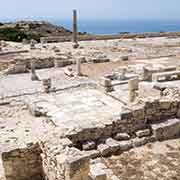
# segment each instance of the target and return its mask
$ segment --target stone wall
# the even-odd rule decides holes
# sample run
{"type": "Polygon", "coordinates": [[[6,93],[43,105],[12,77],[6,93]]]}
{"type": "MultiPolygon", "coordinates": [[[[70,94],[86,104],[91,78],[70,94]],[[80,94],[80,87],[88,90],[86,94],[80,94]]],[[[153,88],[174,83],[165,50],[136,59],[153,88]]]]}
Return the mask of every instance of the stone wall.
{"type": "Polygon", "coordinates": [[[116,120],[115,124],[116,130],[114,131],[126,132],[130,133],[149,125],[151,123],[157,123],[160,121],[175,117],[179,118],[180,102],[180,100],[163,97],[162,99],[154,100],[144,100],[141,105],[135,106],[131,107],[133,108],[124,107],[124,109],[121,113],[118,119],[116,120]]]}
{"type": "MultiPolygon", "coordinates": [[[[78,41],[82,41],[99,40],[107,40],[116,39],[120,39],[125,38],[123,39],[136,38],[142,38],[159,37],[170,37],[168,36],[175,37],[180,36],[180,33],[178,32],[166,32],[162,33],[156,32],[158,33],[146,33],[134,34],[126,33],[114,35],[92,35],[88,34],[82,35],[78,35],[78,41]]],[[[61,42],[70,41],[72,40],[72,36],[52,36],[50,37],[41,37],[40,41],[43,43],[57,42],[61,42]]]]}
{"type": "MultiPolygon", "coordinates": [[[[69,57],[63,56],[65,57],[59,56],[51,56],[47,57],[34,57],[36,58],[30,57],[25,57],[16,59],[8,64],[8,68],[3,71],[7,74],[16,74],[29,72],[29,71],[31,67],[31,61],[34,60],[36,65],[36,69],[41,69],[55,67],[62,67],[73,64],[73,63],[72,59],[67,58],[69,57]]],[[[5,65],[3,66],[7,67],[7,63],[5,63],[1,65],[5,65]]]]}
{"type": "Polygon", "coordinates": [[[88,129],[88,128],[72,134],[68,134],[67,137],[73,141],[73,143],[86,141],[89,140],[97,140],[101,138],[108,137],[112,137],[114,134],[119,133],[125,133],[132,134],[137,131],[141,129],[147,128],[151,123],[157,123],[160,121],[165,120],[169,118],[180,117],[180,100],[176,99],[172,100],[172,99],[167,98],[163,98],[158,100],[151,100],[153,101],[148,100],[141,103],[142,104],[135,105],[131,107],[123,107],[123,108],[120,114],[113,117],[110,124],[110,120],[107,125],[100,127],[96,127],[88,129]]]}
{"type": "Polygon", "coordinates": [[[72,142],[67,139],[60,139],[56,137],[52,137],[49,141],[43,142],[41,142],[43,152],[41,156],[43,160],[43,166],[45,179],[52,180],[87,180],[89,175],[90,168],[90,164],[89,159],[84,153],[77,149],[73,147],[70,147],[72,142]]]}
{"type": "Polygon", "coordinates": [[[20,149],[15,149],[7,152],[3,152],[2,157],[3,165],[5,173],[6,180],[43,180],[43,175],[42,164],[40,156],[41,151],[38,144],[34,144],[27,147],[20,149]]]}

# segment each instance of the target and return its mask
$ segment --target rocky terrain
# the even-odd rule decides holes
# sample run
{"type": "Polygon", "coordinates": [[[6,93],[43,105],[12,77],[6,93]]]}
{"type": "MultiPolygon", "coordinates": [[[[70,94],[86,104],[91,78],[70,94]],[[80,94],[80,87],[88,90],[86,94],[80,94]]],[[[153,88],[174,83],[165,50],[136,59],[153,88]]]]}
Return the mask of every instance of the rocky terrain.
{"type": "Polygon", "coordinates": [[[71,34],[71,31],[66,29],[63,27],[54,25],[47,22],[41,21],[17,21],[19,22],[5,23],[0,23],[0,38],[1,40],[20,41],[25,38],[28,39],[34,39],[38,41],[40,40],[40,37],[55,36],[66,36],[71,34]]]}

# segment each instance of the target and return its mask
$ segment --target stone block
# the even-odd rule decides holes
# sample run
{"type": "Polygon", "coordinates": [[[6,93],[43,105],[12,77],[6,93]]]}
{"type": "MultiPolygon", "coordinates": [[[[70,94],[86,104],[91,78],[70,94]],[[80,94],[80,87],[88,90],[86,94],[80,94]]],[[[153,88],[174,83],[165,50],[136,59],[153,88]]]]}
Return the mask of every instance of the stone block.
{"type": "Polygon", "coordinates": [[[120,151],[126,151],[132,148],[132,141],[130,140],[126,141],[121,141],[117,143],[119,143],[120,151]]]}
{"type": "Polygon", "coordinates": [[[89,176],[90,168],[90,164],[89,160],[86,156],[82,156],[74,155],[74,157],[72,153],[72,157],[71,155],[66,161],[65,166],[65,180],[77,180],[81,179],[83,180],[87,180],[88,176],[89,176]]]}
{"type": "Polygon", "coordinates": [[[169,119],[165,121],[160,123],[154,124],[151,125],[153,135],[155,136],[157,140],[165,140],[177,137],[179,137],[180,133],[180,120],[175,118],[173,119],[169,119]]]}
{"type": "Polygon", "coordinates": [[[114,137],[114,139],[119,141],[122,140],[129,140],[130,139],[130,135],[129,135],[126,133],[117,133],[114,137]]]}
{"type": "Polygon", "coordinates": [[[133,147],[138,147],[146,144],[147,142],[148,144],[148,139],[145,137],[143,137],[141,138],[138,137],[132,140],[133,144],[133,147]]]}
{"type": "Polygon", "coordinates": [[[100,153],[102,156],[107,156],[110,152],[111,154],[111,148],[106,144],[99,144],[97,148],[97,149],[100,153]]]}
{"type": "Polygon", "coordinates": [[[149,136],[151,132],[150,131],[149,129],[143,129],[145,130],[140,130],[136,132],[136,136],[140,138],[142,137],[149,136]]]}
{"type": "Polygon", "coordinates": [[[90,176],[92,179],[93,180],[107,180],[106,172],[95,164],[94,164],[90,166],[90,176]]]}
{"type": "Polygon", "coordinates": [[[102,79],[101,77],[100,84],[101,85],[105,87],[111,87],[112,86],[111,81],[110,79],[103,77],[102,79]]]}
{"type": "Polygon", "coordinates": [[[117,152],[120,148],[119,142],[111,138],[107,138],[109,139],[106,139],[105,144],[106,142],[106,146],[107,144],[110,148],[111,153],[113,153],[117,152]]]}

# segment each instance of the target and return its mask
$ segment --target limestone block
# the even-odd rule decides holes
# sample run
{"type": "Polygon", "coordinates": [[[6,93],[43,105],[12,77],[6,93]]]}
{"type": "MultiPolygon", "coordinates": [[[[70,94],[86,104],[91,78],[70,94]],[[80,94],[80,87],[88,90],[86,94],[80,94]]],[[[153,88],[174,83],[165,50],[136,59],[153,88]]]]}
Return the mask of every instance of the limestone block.
{"type": "Polygon", "coordinates": [[[175,137],[179,137],[180,133],[180,120],[175,118],[173,119],[169,119],[163,122],[155,124],[152,124],[151,126],[153,134],[156,138],[158,140],[163,140],[170,139],[175,137]]]}
{"type": "Polygon", "coordinates": [[[115,140],[129,140],[130,139],[130,135],[129,135],[126,133],[117,133],[114,137],[115,140]]]}
{"type": "Polygon", "coordinates": [[[126,141],[122,141],[118,142],[120,147],[121,152],[122,151],[126,151],[130,149],[131,147],[132,149],[132,141],[130,140],[126,141]]]}
{"type": "Polygon", "coordinates": [[[140,138],[142,137],[149,136],[151,132],[150,131],[149,129],[143,129],[145,130],[140,130],[136,132],[136,136],[140,138]]]}
{"type": "Polygon", "coordinates": [[[148,139],[145,137],[143,137],[141,138],[138,137],[132,140],[133,144],[134,147],[138,147],[146,144],[147,142],[148,144],[148,139]]]}
{"type": "Polygon", "coordinates": [[[101,77],[100,83],[102,86],[107,87],[111,87],[112,86],[111,81],[110,79],[103,77],[102,79],[101,77]]]}
{"type": "Polygon", "coordinates": [[[159,102],[159,107],[158,108],[162,110],[169,110],[172,102],[168,99],[160,99],[159,102]]]}
{"type": "Polygon", "coordinates": [[[103,77],[102,79],[101,77],[100,83],[101,87],[102,85],[105,90],[105,92],[110,92],[114,90],[113,86],[112,85],[112,81],[110,79],[103,77]]]}
{"type": "Polygon", "coordinates": [[[107,180],[106,172],[95,164],[94,164],[90,166],[90,176],[92,179],[93,180],[107,180]]]}
{"type": "Polygon", "coordinates": [[[99,144],[97,148],[97,149],[101,154],[103,156],[107,156],[110,152],[111,154],[111,148],[106,144],[99,144]]]}
{"type": "Polygon", "coordinates": [[[106,144],[107,145],[110,147],[111,153],[117,152],[120,148],[119,142],[111,138],[108,138],[108,140],[107,138],[105,142],[106,144]]]}
{"type": "Polygon", "coordinates": [[[89,176],[90,168],[90,164],[89,159],[85,156],[72,155],[66,160],[65,167],[65,180],[77,180],[81,179],[83,180],[87,180],[88,176],[89,176]]]}

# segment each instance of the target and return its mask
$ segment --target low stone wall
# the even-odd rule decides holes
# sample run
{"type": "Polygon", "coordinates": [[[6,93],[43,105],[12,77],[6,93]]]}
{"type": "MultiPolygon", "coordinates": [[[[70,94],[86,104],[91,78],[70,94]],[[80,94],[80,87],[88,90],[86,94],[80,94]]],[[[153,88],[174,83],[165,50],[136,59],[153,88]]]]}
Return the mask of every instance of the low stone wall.
{"type": "Polygon", "coordinates": [[[15,149],[11,151],[5,152],[2,155],[3,166],[4,168],[6,180],[43,180],[43,173],[42,164],[40,156],[41,151],[38,144],[35,144],[30,146],[22,148],[23,149],[15,149]]]}
{"type": "Polygon", "coordinates": [[[120,133],[125,133],[132,134],[137,131],[141,129],[143,129],[149,126],[149,124],[153,123],[157,123],[162,120],[165,120],[169,118],[180,117],[180,100],[175,99],[173,100],[167,98],[163,98],[159,100],[151,100],[153,101],[147,100],[146,102],[142,102],[142,104],[137,105],[130,107],[132,108],[126,107],[124,107],[119,115],[112,117],[112,122],[107,123],[107,125],[100,127],[96,127],[88,129],[88,128],[72,134],[68,134],[67,137],[73,141],[74,143],[79,142],[81,142],[89,140],[97,140],[101,138],[110,137],[111,137],[115,134],[120,133]]]}
{"type": "Polygon", "coordinates": [[[72,147],[68,147],[72,144],[71,143],[68,139],[60,139],[56,137],[52,137],[49,141],[43,142],[41,142],[43,152],[41,156],[42,156],[43,162],[43,166],[45,179],[52,180],[87,180],[89,175],[90,169],[90,163],[89,159],[84,153],[77,149],[72,147]]]}
{"type": "MultiPolygon", "coordinates": [[[[99,40],[103,40],[120,39],[139,38],[143,38],[160,37],[171,37],[178,38],[176,37],[180,36],[180,32],[161,32],[163,33],[158,32],[156,33],[144,33],[138,34],[128,33],[113,35],[87,35],[89,34],[83,35],[78,35],[78,40],[81,41],[99,40]]],[[[53,36],[51,37],[43,37],[39,40],[43,43],[58,42],[65,42],[72,41],[72,36],[63,36],[61,37],[53,36]]]]}
{"type": "MultiPolygon", "coordinates": [[[[15,59],[14,62],[10,62],[9,65],[9,67],[3,71],[7,74],[16,74],[29,72],[27,71],[30,70],[31,66],[31,61],[34,60],[36,65],[36,69],[41,69],[55,67],[62,67],[73,64],[72,60],[67,58],[65,59],[62,58],[58,56],[56,57],[51,56],[49,57],[35,57],[37,58],[29,57],[24,57],[21,59],[15,59]]],[[[6,65],[7,67],[7,64],[6,65]]]]}

